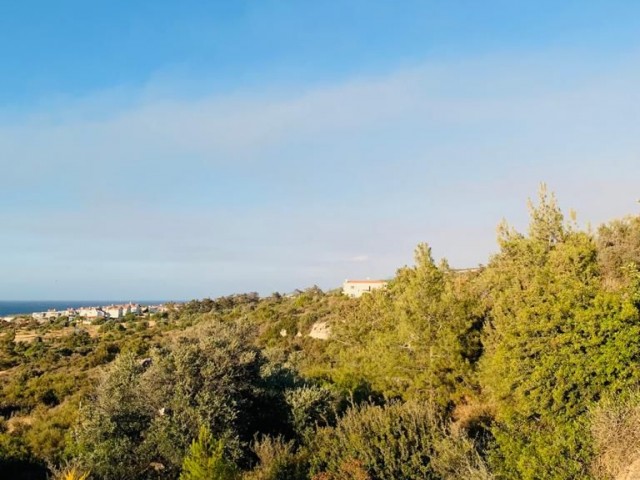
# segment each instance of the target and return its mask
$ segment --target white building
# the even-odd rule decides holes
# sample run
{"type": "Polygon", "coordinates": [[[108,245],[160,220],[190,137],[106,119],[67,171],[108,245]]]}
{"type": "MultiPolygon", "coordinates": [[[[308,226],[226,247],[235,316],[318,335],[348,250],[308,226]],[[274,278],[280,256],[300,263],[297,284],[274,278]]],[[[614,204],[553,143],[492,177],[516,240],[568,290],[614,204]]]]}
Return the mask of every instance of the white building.
{"type": "Polygon", "coordinates": [[[109,306],[104,308],[104,312],[107,314],[108,318],[115,319],[119,319],[123,317],[123,308],[120,306],[114,305],[109,306]]]}
{"type": "Polygon", "coordinates": [[[51,309],[45,312],[36,312],[32,314],[32,317],[37,320],[40,321],[50,320],[54,320],[58,318],[64,314],[64,312],[60,312],[53,309],[51,309]]]}
{"type": "Polygon", "coordinates": [[[369,293],[374,290],[379,289],[386,287],[388,281],[382,280],[373,280],[367,279],[365,280],[346,280],[343,284],[343,294],[352,297],[356,298],[361,297],[364,293],[369,293]]]}
{"type": "Polygon", "coordinates": [[[82,307],[77,310],[78,315],[85,318],[89,319],[106,318],[107,315],[105,311],[98,307],[82,307]]]}
{"type": "Polygon", "coordinates": [[[128,304],[123,306],[123,315],[133,314],[137,316],[141,314],[142,310],[141,306],[137,304],[134,304],[130,303],[128,304]]]}
{"type": "Polygon", "coordinates": [[[58,311],[54,309],[51,309],[45,312],[36,312],[32,313],[32,317],[40,322],[44,322],[44,321],[48,320],[52,321],[64,316],[67,317],[72,318],[76,315],[76,311],[69,308],[69,309],[58,311]]]}
{"type": "Polygon", "coordinates": [[[44,321],[48,319],[47,312],[35,312],[33,313],[32,314],[32,318],[38,321],[44,321]]]}

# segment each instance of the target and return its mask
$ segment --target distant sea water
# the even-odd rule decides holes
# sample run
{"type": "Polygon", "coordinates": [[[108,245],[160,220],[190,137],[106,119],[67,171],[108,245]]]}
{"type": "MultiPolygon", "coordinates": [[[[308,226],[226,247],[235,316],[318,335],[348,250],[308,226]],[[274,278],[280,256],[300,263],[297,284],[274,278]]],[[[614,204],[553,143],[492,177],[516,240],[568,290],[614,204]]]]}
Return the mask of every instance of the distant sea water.
{"type": "Polygon", "coordinates": [[[95,306],[105,306],[115,304],[121,304],[136,303],[142,305],[154,305],[168,302],[166,300],[99,300],[95,301],[0,301],[0,317],[11,315],[28,314],[35,312],[43,312],[50,309],[61,310],[68,308],[75,308],[95,306]]]}

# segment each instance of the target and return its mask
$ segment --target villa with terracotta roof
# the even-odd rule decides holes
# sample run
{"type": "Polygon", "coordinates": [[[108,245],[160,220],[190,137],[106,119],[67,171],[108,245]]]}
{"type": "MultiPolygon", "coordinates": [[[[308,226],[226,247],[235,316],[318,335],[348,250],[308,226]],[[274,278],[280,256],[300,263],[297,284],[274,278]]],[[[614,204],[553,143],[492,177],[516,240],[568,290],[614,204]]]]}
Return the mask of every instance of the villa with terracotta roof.
{"type": "Polygon", "coordinates": [[[345,280],[342,291],[345,295],[356,298],[361,297],[363,294],[372,292],[374,290],[383,288],[387,285],[387,281],[383,280],[375,280],[368,279],[364,280],[345,280]]]}

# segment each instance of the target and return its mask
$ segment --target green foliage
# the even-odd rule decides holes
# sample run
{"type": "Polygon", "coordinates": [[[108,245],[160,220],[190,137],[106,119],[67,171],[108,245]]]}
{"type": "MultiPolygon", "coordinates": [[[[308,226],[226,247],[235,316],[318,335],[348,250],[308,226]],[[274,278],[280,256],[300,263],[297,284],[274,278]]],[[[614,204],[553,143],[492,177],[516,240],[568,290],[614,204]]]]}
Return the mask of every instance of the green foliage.
{"type": "Polygon", "coordinates": [[[423,480],[438,478],[431,466],[431,456],[434,451],[434,436],[438,427],[432,410],[424,404],[405,403],[407,404],[394,403],[385,407],[370,405],[350,409],[339,421],[336,427],[319,428],[310,446],[313,455],[311,459],[312,473],[329,472],[338,473],[349,460],[358,460],[373,480],[378,480],[395,478],[423,480]]]}
{"type": "Polygon", "coordinates": [[[19,364],[20,358],[15,340],[15,330],[10,330],[0,338],[0,370],[6,370],[19,364]]]}
{"type": "Polygon", "coordinates": [[[271,437],[267,436],[254,442],[253,449],[259,461],[258,466],[243,477],[246,480],[304,480],[308,478],[308,471],[309,469],[307,456],[303,451],[297,450],[293,441],[286,442],[282,437],[271,437]]]}
{"type": "Polygon", "coordinates": [[[431,467],[440,480],[490,480],[495,478],[482,455],[478,451],[478,444],[469,437],[466,432],[458,427],[448,428],[441,426],[438,434],[434,436],[434,452],[431,458],[431,467]]]}
{"type": "Polygon", "coordinates": [[[317,474],[312,477],[312,480],[371,480],[372,478],[365,469],[360,461],[353,459],[346,459],[340,466],[339,470],[336,472],[322,472],[317,474]]]}
{"type": "Polygon", "coordinates": [[[78,405],[75,400],[68,400],[61,404],[52,408],[47,408],[41,405],[31,412],[30,418],[31,424],[25,432],[24,437],[27,441],[31,451],[37,452],[39,457],[46,461],[49,464],[57,464],[63,460],[68,438],[68,433],[75,421],[78,405]]]}
{"type": "Polygon", "coordinates": [[[157,476],[171,478],[179,469],[186,451],[202,425],[218,438],[225,438],[227,453],[235,460],[242,456],[240,441],[248,442],[254,433],[262,431],[260,414],[253,407],[263,393],[261,371],[264,360],[258,349],[251,344],[251,330],[244,325],[215,323],[195,330],[191,335],[181,337],[145,361],[138,361],[132,352],[120,355],[99,387],[96,396],[81,412],[80,421],[76,430],[74,455],[82,459],[83,464],[100,478],[143,478],[151,464],[163,466],[157,476]]]}
{"type": "Polygon", "coordinates": [[[92,366],[97,366],[107,364],[114,360],[117,355],[120,351],[120,347],[116,343],[110,342],[105,342],[99,344],[93,351],[91,362],[92,366]]]}
{"type": "Polygon", "coordinates": [[[239,478],[239,472],[234,463],[225,457],[225,443],[221,440],[215,440],[207,427],[203,426],[200,429],[197,439],[193,441],[184,459],[180,476],[180,480],[234,480],[239,478]]]}
{"type": "Polygon", "coordinates": [[[307,432],[318,426],[324,426],[333,422],[334,417],[337,406],[337,398],[336,394],[326,387],[316,386],[303,386],[299,388],[290,390],[285,393],[286,402],[289,408],[290,416],[290,422],[299,437],[304,437],[307,432]]]}
{"type": "Polygon", "coordinates": [[[640,217],[629,217],[621,220],[615,220],[600,227],[596,238],[598,250],[598,261],[606,286],[613,287],[624,284],[627,279],[625,269],[629,264],[640,267],[640,217]]]}
{"type": "Polygon", "coordinates": [[[147,399],[156,411],[170,412],[153,424],[152,432],[159,444],[160,454],[173,464],[179,464],[182,455],[202,425],[207,426],[216,437],[236,437],[245,442],[250,441],[256,431],[261,431],[261,417],[254,407],[263,394],[261,368],[265,361],[259,349],[250,342],[253,336],[251,328],[242,324],[231,324],[213,323],[196,329],[191,335],[182,337],[166,351],[156,353],[144,380],[148,394],[147,399]]]}
{"type": "Polygon", "coordinates": [[[336,328],[335,356],[339,359],[339,372],[333,376],[339,381],[339,376],[352,377],[360,375],[376,389],[391,397],[399,396],[406,399],[427,400],[444,408],[473,389],[472,366],[479,352],[479,332],[482,319],[473,299],[463,291],[464,282],[444,264],[439,267],[434,264],[429,246],[422,244],[416,249],[416,266],[401,268],[386,290],[367,295],[336,328]]]}
{"type": "Polygon", "coordinates": [[[640,345],[636,340],[640,334],[638,311],[630,296],[623,291],[609,292],[602,289],[598,270],[596,245],[592,237],[565,224],[553,198],[549,198],[543,190],[539,206],[533,209],[529,237],[505,230],[501,239],[501,252],[493,258],[483,275],[490,320],[484,339],[485,352],[481,361],[480,382],[489,401],[496,406],[497,423],[494,430],[498,451],[496,468],[503,469],[507,478],[540,479],[584,478],[590,450],[584,433],[583,416],[591,402],[597,401],[605,392],[620,392],[640,381],[640,371],[636,366],[640,356],[640,345]]]}
{"type": "Polygon", "coordinates": [[[496,449],[489,453],[489,462],[498,478],[539,479],[590,479],[589,466],[592,452],[586,422],[583,418],[575,421],[561,423],[520,420],[496,424],[492,430],[496,443],[496,449]]]}
{"type": "Polygon", "coordinates": [[[12,432],[9,432],[6,422],[0,420],[0,472],[3,478],[20,479],[45,479],[46,470],[42,462],[37,459],[30,448],[21,428],[14,428],[12,432]]]}
{"type": "Polygon", "coordinates": [[[144,472],[148,469],[152,459],[152,449],[145,441],[144,433],[150,426],[156,413],[146,401],[142,392],[141,376],[143,368],[132,354],[121,354],[100,384],[92,401],[86,403],[80,410],[80,418],[74,432],[72,445],[70,451],[87,470],[91,470],[95,477],[106,480],[122,480],[142,478],[144,472]]]}

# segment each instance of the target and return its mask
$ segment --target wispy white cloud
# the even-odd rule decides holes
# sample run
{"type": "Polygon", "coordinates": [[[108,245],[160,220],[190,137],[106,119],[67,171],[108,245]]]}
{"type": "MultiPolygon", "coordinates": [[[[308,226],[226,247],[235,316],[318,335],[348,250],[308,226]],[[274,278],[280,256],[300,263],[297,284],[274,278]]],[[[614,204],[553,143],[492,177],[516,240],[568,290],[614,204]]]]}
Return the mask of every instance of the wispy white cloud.
{"type": "MultiPolygon", "coordinates": [[[[91,265],[111,280],[131,274],[162,288],[151,276],[165,268],[197,294],[199,282],[270,289],[269,285],[335,284],[350,275],[386,276],[411,258],[411,250],[418,241],[431,241],[437,256],[449,256],[455,265],[466,266],[482,262],[493,248],[493,228],[503,215],[523,225],[526,197],[534,194],[538,181],[549,181],[565,205],[577,208],[583,219],[598,221],[630,211],[638,194],[635,180],[640,172],[640,94],[636,89],[640,73],[633,62],[605,61],[598,72],[557,56],[546,59],[488,58],[456,63],[425,65],[377,77],[353,79],[338,84],[292,92],[238,92],[232,95],[185,99],[119,92],[51,106],[12,119],[5,112],[0,123],[0,220],[4,226],[0,236],[0,265],[12,275],[30,258],[38,258],[41,265],[91,265]],[[150,275],[139,277],[139,263],[144,263],[150,275]]],[[[79,280],[66,276],[63,287],[79,280]]]]}
{"type": "MultiPolygon", "coordinates": [[[[181,100],[149,99],[111,109],[104,105],[102,114],[96,114],[96,100],[88,97],[85,110],[80,102],[74,102],[71,114],[65,114],[64,106],[54,107],[53,113],[39,112],[19,123],[0,126],[0,146],[5,174],[21,172],[27,176],[51,173],[53,169],[64,167],[76,169],[80,175],[104,173],[121,167],[152,166],[160,169],[177,160],[183,165],[220,167],[243,161],[252,164],[271,161],[271,155],[311,142],[327,144],[348,142],[349,138],[390,128],[394,134],[399,127],[424,128],[427,139],[422,146],[442,148],[442,142],[429,137],[430,130],[451,135],[451,129],[485,128],[497,123],[511,122],[511,127],[532,128],[531,134],[557,132],[549,141],[556,141],[560,132],[622,129],[624,134],[634,132],[640,94],[633,87],[640,76],[637,69],[631,68],[585,78],[568,89],[557,87],[553,78],[545,78],[538,72],[517,67],[518,58],[499,64],[489,58],[485,64],[476,62],[416,68],[376,78],[364,78],[291,95],[282,92],[271,97],[254,94],[181,100]],[[458,87],[452,91],[451,82],[458,87]]],[[[536,63],[530,67],[553,73],[559,58],[543,64],[536,63]]],[[[373,144],[381,138],[368,138],[373,144]]]]}

